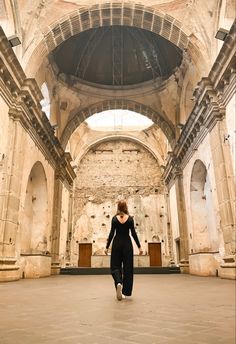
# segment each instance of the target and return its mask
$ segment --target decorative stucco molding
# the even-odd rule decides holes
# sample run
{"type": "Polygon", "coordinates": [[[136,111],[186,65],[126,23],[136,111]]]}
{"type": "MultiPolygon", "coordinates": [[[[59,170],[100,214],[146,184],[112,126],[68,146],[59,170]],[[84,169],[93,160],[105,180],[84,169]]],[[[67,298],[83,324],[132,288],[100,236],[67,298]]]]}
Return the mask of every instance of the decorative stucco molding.
{"type": "Polygon", "coordinates": [[[70,164],[71,159],[63,149],[58,139],[54,134],[54,130],[45,114],[41,109],[40,101],[43,97],[35,79],[27,79],[25,74],[16,57],[1,27],[0,28],[0,84],[1,94],[9,109],[9,116],[14,120],[18,120],[24,128],[39,149],[40,149],[56,172],[57,176],[68,185],[72,185],[75,174],[70,164]]]}

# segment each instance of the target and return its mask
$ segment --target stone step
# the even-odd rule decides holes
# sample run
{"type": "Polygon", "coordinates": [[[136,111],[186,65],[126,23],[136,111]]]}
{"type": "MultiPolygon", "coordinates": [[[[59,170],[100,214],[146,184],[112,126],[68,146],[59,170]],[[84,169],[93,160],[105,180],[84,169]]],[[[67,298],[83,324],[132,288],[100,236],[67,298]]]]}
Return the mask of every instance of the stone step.
{"type": "MultiPolygon", "coordinates": [[[[104,267],[99,268],[83,267],[67,267],[65,268],[61,268],[60,270],[60,274],[65,275],[103,275],[110,274],[110,268],[104,267]]],[[[134,274],[167,274],[180,273],[180,268],[175,266],[171,267],[135,267],[134,270],[134,274]]]]}

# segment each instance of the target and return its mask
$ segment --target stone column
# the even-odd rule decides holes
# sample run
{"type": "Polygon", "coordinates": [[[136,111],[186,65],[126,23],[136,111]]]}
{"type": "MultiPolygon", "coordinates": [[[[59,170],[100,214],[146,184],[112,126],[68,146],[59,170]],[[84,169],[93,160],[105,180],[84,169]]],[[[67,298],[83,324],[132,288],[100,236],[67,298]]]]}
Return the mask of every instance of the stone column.
{"type": "Polygon", "coordinates": [[[60,270],[59,248],[60,234],[61,209],[62,207],[62,192],[63,184],[59,177],[58,173],[57,172],[55,173],[54,186],[53,208],[53,212],[52,233],[52,245],[51,249],[52,259],[52,274],[59,274],[60,270]]]}
{"type": "Polygon", "coordinates": [[[236,279],[235,246],[235,227],[235,187],[231,155],[229,145],[225,136],[227,133],[225,119],[217,122],[210,134],[210,139],[211,147],[214,169],[220,216],[221,222],[221,228],[223,233],[225,253],[219,274],[223,278],[229,278],[236,279]]]}
{"type": "Polygon", "coordinates": [[[170,215],[171,217],[170,210],[170,201],[169,194],[167,194],[165,195],[167,210],[167,234],[168,246],[168,250],[170,258],[170,264],[172,264],[174,263],[173,248],[173,238],[171,224],[170,215]]]}
{"type": "Polygon", "coordinates": [[[181,271],[185,273],[189,273],[189,247],[188,236],[187,223],[186,208],[184,192],[183,181],[183,177],[182,172],[179,172],[176,177],[176,179],[175,184],[176,188],[177,208],[178,212],[179,227],[180,243],[180,265],[181,271]]]}
{"type": "Polygon", "coordinates": [[[8,281],[20,279],[19,272],[19,266],[17,266],[17,255],[16,248],[17,232],[19,228],[19,209],[20,205],[21,183],[23,170],[24,156],[24,143],[25,133],[16,111],[10,113],[8,132],[8,155],[6,159],[3,175],[1,182],[0,207],[0,240],[1,244],[0,249],[0,281],[8,281]]]}
{"type": "Polygon", "coordinates": [[[66,251],[67,255],[66,257],[66,261],[69,265],[71,262],[71,248],[73,224],[73,212],[72,214],[73,206],[73,194],[72,190],[70,190],[69,205],[68,223],[67,240],[66,251]]]}

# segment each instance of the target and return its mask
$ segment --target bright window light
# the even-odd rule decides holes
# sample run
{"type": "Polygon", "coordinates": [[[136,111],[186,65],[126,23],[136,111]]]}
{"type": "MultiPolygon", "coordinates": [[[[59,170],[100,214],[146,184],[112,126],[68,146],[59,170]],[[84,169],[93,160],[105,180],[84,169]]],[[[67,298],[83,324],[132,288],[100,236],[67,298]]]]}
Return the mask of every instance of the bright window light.
{"type": "Polygon", "coordinates": [[[97,113],[87,119],[86,121],[89,127],[94,130],[107,131],[121,131],[142,130],[147,128],[154,123],[147,117],[132,111],[126,110],[120,110],[108,110],[103,112],[97,113]]]}
{"type": "Polygon", "coordinates": [[[41,91],[44,98],[40,101],[40,103],[42,107],[42,111],[45,112],[45,113],[49,120],[50,116],[50,100],[49,91],[47,86],[45,82],[42,84],[41,91]]]}

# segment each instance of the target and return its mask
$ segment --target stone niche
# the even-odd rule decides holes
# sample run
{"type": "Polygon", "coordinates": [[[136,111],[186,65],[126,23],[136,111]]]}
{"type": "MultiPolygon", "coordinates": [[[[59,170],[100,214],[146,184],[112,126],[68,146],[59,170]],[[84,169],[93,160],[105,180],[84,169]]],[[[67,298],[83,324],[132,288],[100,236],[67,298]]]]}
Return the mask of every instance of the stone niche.
{"type": "MultiPolygon", "coordinates": [[[[71,248],[71,261],[72,265],[77,265],[78,257],[78,243],[92,243],[92,256],[98,256],[92,260],[92,264],[103,266],[107,264],[98,257],[103,256],[107,238],[110,230],[111,220],[116,213],[117,203],[118,199],[126,199],[128,203],[130,215],[134,216],[135,227],[145,254],[148,255],[148,243],[162,241],[162,257],[163,265],[165,265],[165,257],[169,254],[166,241],[167,233],[166,205],[164,187],[161,177],[162,171],[156,158],[147,150],[142,146],[131,141],[118,139],[99,144],[88,152],[81,161],[78,167],[73,199],[73,226],[71,248]]],[[[149,265],[148,257],[145,262],[137,262],[136,266],[149,265]]],[[[134,243],[134,254],[138,254],[138,249],[134,243]]]]}

